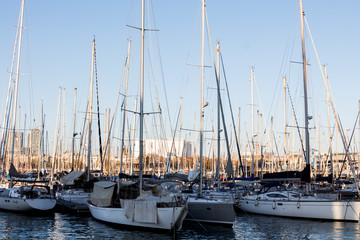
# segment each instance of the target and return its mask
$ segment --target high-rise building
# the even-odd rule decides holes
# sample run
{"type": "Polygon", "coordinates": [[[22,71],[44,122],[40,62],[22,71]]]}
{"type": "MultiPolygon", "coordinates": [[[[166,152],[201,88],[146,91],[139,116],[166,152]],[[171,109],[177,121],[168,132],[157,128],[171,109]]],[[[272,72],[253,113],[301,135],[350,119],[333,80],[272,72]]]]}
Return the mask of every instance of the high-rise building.
{"type": "Polygon", "coordinates": [[[41,137],[41,132],[39,128],[35,127],[36,128],[31,129],[28,135],[28,147],[30,148],[30,152],[32,156],[40,155],[41,137]]]}

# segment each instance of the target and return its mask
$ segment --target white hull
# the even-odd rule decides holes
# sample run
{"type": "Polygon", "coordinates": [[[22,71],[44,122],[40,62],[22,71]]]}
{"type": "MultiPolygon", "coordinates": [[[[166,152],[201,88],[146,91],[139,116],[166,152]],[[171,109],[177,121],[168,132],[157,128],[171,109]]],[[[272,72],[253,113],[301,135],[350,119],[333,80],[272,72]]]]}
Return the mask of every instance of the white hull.
{"type": "Polygon", "coordinates": [[[0,197],[0,209],[6,210],[23,212],[32,211],[46,211],[50,210],[54,208],[56,204],[56,200],[54,199],[24,199],[18,198],[4,197],[0,197]]]}
{"type": "Polygon", "coordinates": [[[172,230],[176,225],[181,225],[181,224],[187,213],[187,204],[181,207],[177,207],[171,208],[173,207],[163,208],[157,208],[157,223],[143,223],[129,220],[125,215],[125,208],[116,208],[98,207],[93,205],[89,203],[89,208],[91,213],[94,218],[105,222],[122,225],[154,229],[168,230],[172,230]]]}
{"type": "Polygon", "coordinates": [[[321,219],[331,220],[354,221],[359,221],[360,205],[360,201],[289,201],[283,201],[281,200],[273,201],[250,199],[241,199],[238,206],[241,210],[252,213],[268,215],[288,217],[304,218],[321,219]]]}

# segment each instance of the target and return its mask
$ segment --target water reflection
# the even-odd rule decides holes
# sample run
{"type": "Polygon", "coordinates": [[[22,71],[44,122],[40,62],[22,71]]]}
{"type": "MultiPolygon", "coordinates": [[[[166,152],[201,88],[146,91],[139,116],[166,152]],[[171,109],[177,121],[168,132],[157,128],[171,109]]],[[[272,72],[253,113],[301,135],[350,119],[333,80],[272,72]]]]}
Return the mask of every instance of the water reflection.
{"type": "Polygon", "coordinates": [[[41,216],[25,215],[14,213],[4,212],[0,212],[0,235],[1,239],[16,239],[43,238],[47,238],[49,235],[49,233],[54,226],[54,219],[53,215],[47,216],[41,216]]]}
{"type": "Polygon", "coordinates": [[[178,231],[177,234],[177,238],[180,239],[217,239],[221,240],[230,239],[234,239],[235,235],[233,227],[225,227],[212,224],[208,224],[200,223],[193,221],[188,221],[190,222],[185,222],[184,221],[182,230],[178,231]]]}
{"type": "Polygon", "coordinates": [[[309,220],[275,217],[258,215],[246,214],[237,215],[237,222],[234,226],[234,228],[236,239],[360,239],[360,228],[358,223],[354,222],[340,222],[313,220],[309,220]]]}
{"type": "MultiPolygon", "coordinates": [[[[195,222],[184,222],[182,230],[178,231],[176,237],[178,239],[282,239],[360,239],[360,227],[358,223],[350,222],[341,222],[313,221],[275,217],[246,214],[239,214],[236,218],[234,226],[232,228],[206,224],[202,224],[195,222]]],[[[57,213],[49,216],[37,216],[27,215],[5,212],[0,212],[0,239],[122,239],[126,240],[145,239],[172,239],[173,236],[167,234],[128,230],[124,227],[115,227],[96,221],[90,216],[74,216],[57,213]]]]}

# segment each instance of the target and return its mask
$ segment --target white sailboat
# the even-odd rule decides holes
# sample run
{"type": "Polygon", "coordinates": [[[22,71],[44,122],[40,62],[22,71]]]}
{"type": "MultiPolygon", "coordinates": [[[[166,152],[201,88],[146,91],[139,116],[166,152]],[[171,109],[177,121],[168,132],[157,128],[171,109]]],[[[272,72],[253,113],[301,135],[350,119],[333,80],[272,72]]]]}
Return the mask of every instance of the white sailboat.
{"type": "Polygon", "coordinates": [[[233,225],[235,218],[236,214],[234,208],[234,201],[228,198],[216,197],[216,198],[208,196],[203,195],[203,187],[202,189],[203,181],[203,132],[204,110],[205,104],[203,95],[204,75],[204,37],[205,15],[205,0],[202,0],[202,39],[201,62],[201,97],[200,120],[200,177],[199,194],[184,194],[188,199],[189,212],[187,216],[186,215],[186,220],[201,222],[213,223],[229,225],[233,225]]]}
{"type": "Polygon", "coordinates": [[[239,208],[247,212],[267,215],[288,217],[332,220],[349,221],[359,221],[360,206],[360,202],[352,200],[339,200],[326,198],[322,198],[315,196],[303,195],[297,192],[284,190],[286,191],[272,191],[255,195],[248,195],[241,198],[239,208]]]}
{"type": "Polygon", "coordinates": [[[139,159],[139,179],[137,183],[126,183],[118,182],[118,191],[114,191],[116,183],[110,182],[101,182],[95,183],[94,190],[89,205],[90,212],[95,219],[105,222],[133,227],[139,227],[149,229],[154,229],[170,231],[180,228],[187,213],[187,201],[182,198],[181,195],[171,195],[162,191],[161,194],[154,194],[156,189],[158,189],[159,185],[149,186],[143,182],[142,174],[143,166],[143,134],[144,114],[143,107],[144,85],[144,35],[145,31],[144,26],[144,0],[142,0],[141,21],[141,54],[140,77],[140,130],[139,159]],[[121,194],[123,190],[127,193],[126,190],[135,187],[134,191],[129,192],[133,194],[121,194]],[[153,191],[142,191],[146,188],[153,191]]]}
{"type": "MultiPolygon", "coordinates": [[[[14,151],[15,131],[17,112],[18,88],[19,84],[20,68],[21,50],[24,14],[25,0],[22,0],[21,3],[17,39],[15,40],[15,44],[13,57],[15,57],[15,52],[16,46],[18,43],[17,58],[17,64],[16,77],[12,89],[15,93],[14,97],[9,103],[12,108],[12,121],[13,121],[11,130],[12,132],[12,138],[9,145],[11,146],[11,162],[9,170],[10,177],[10,184],[8,188],[0,188],[0,209],[12,211],[24,212],[33,211],[45,211],[52,210],[55,206],[56,202],[50,190],[49,186],[42,184],[48,184],[48,181],[36,181],[30,178],[26,175],[19,174],[14,167],[14,151]]],[[[2,148],[6,147],[6,135],[8,131],[6,130],[2,140],[2,148]]],[[[1,160],[5,162],[4,155],[4,150],[1,153],[1,160]]],[[[8,111],[5,118],[9,119],[11,111],[8,111]]],[[[5,125],[8,126],[9,122],[5,125]]],[[[9,84],[9,88],[12,80],[9,84]]],[[[11,75],[13,74],[11,70],[11,75]]]]}
{"type": "Polygon", "coordinates": [[[158,184],[150,185],[143,183],[144,187],[145,188],[152,191],[139,191],[140,182],[135,183],[131,182],[124,182],[117,184],[113,182],[95,182],[94,190],[89,204],[90,211],[93,217],[99,220],[110,223],[128,226],[171,231],[177,227],[180,228],[183,220],[187,213],[187,202],[181,198],[181,195],[171,195],[158,188],[158,184]],[[117,186],[120,193],[119,195],[122,196],[121,192],[135,192],[135,199],[127,198],[114,199],[113,197],[115,193],[115,186],[117,186]],[[116,200],[120,200],[116,205],[116,200]]]}
{"type": "Polygon", "coordinates": [[[39,181],[35,181],[17,180],[23,185],[19,187],[4,188],[0,190],[0,209],[9,211],[24,212],[38,211],[43,212],[53,210],[56,204],[56,201],[47,185],[40,185],[39,181]]]}
{"type": "Polygon", "coordinates": [[[309,134],[308,123],[307,86],[306,59],[305,53],[304,30],[304,16],[302,0],[299,0],[300,7],[302,38],[303,66],[304,91],[305,107],[305,129],[306,151],[306,166],[302,174],[303,174],[304,179],[307,179],[307,189],[305,193],[300,193],[292,191],[274,188],[263,191],[258,194],[243,196],[240,200],[238,207],[244,211],[259,214],[278,216],[301,218],[321,219],[332,220],[355,221],[359,221],[360,207],[360,203],[359,199],[355,199],[341,200],[340,197],[336,197],[320,198],[315,195],[309,195],[310,175],[310,153],[309,134]]]}

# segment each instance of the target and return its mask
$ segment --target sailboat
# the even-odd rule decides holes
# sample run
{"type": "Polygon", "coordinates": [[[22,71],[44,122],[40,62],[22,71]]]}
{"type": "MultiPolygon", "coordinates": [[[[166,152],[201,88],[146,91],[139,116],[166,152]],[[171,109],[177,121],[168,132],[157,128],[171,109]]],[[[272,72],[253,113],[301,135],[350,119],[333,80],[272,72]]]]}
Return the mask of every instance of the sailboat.
{"type": "Polygon", "coordinates": [[[229,225],[233,225],[235,218],[236,214],[234,208],[234,203],[233,199],[215,194],[204,195],[203,192],[203,132],[204,107],[207,105],[204,101],[203,93],[204,75],[204,33],[205,11],[205,0],[202,0],[202,33],[201,74],[201,98],[200,121],[200,177],[199,192],[195,194],[184,194],[188,199],[189,212],[187,216],[186,215],[186,220],[201,222],[213,223],[220,224],[229,225]]]}
{"type": "Polygon", "coordinates": [[[337,196],[334,197],[329,195],[325,198],[321,198],[315,195],[310,194],[310,186],[311,182],[310,173],[310,147],[309,138],[307,92],[307,77],[304,32],[304,16],[302,0],[299,0],[300,6],[300,10],[302,37],[303,78],[304,82],[305,117],[305,130],[306,152],[306,166],[299,176],[303,182],[307,182],[305,193],[302,193],[281,188],[278,186],[273,186],[269,188],[263,188],[259,194],[249,195],[241,197],[238,207],[243,211],[260,214],[289,217],[313,219],[340,220],[345,221],[359,221],[360,207],[360,203],[359,199],[352,199],[342,200],[337,196]]]}
{"type": "Polygon", "coordinates": [[[140,81],[140,129],[139,160],[139,178],[136,183],[130,182],[121,182],[120,178],[118,183],[105,181],[95,183],[92,195],[89,204],[89,208],[92,215],[95,219],[109,223],[128,226],[129,227],[139,227],[152,230],[156,229],[158,230],[171,231],[181,227],[183,220],[187,213],[187,201],[180,195],[172,195],[162,190],[160,186],[156,184],[149,185],[143,181],[143,137],[144,115],[143,107],[144,85],[144,35],[145,31],[144,26],[144,0],[142,0],[141,15],[141,48],[140,81]],[[117,187],[115,192],[115,186],[117,187]]]}
{"type": "MultiPolygon", "coordinates": [[[[55,207],[56,201],[54,198],[47,181],[37,181],[24,174],[18,173],[14,166],[14,154],[15,150],[14,146],[15,138],[15,129],[17,113],[17,106],[20,69],[21,51],[23,23],[24,16],[25,0],[22,0],[21,3],[17,37],[15,44],[13,57],[15,57],[15,52],[17,43],[18,41],[17,60],[17,65],[16,76],[12,90],[14,95],[9,102],[7,101],[6,108],[10,109],[12,107],[12,124],[11,128],[12,138],[10,139],[11,153],[11,163],[9,169],[10,180],[9,187],[0,189],[0,209],[19,212],[38,211],[46,211],[51,210],[55,207]]],[[[5,129],[2,139],[1,148],[1,159],[3,162],[3,166],[5,166],[4,149],[6,145],[6,136],[9,130],[5,129]]],[[[11,112],[10,110],[6,114],[5,119],[9,119],[11,112]]],[[[5,126],[9,126],[9,121],[6,122],[5,126]]],[[[12,82],[11,80],[9,84],[9,90],[12,82]]],[[[13,73],[11,70],[10,81],[13,73]]],[[[11,69],[13,71],[13,64],[11,69]]]]}
{"type": "Polygon", "coordinates": [[[48,181],[37,181],[29,178],[27,175],[19,174],[16,170],[13,164],[11,164],[10,169],[11,183],[9,188],[4,188],[0,189],[0,209],[9,211],[24,212],[34,212],[32,211],[46,212],[52,210],[56,206],[56,201],[50,188],[48,185],[48,181]],[[14,183],[21,185],[16,187],[13,186],[14,183]]]}
{"type": "Polygon", "coordinates": [[[91,144],[92,133],[91,129],[92,121],[92,114],[93,92],[94,73],[95,59],[95,39],[93,39],[92,44],[92,51],[91,72],[90,83],[89,98],[87,108],[87,117],[86,122],[88,126],[87,136],[88,140],[87,148],[87,166],[86,171],[73,171],[68,174],[60,179],[60,185],[62,189],[57,191],[56,194],[58,209],[64,210],[67,212],[81,213],[82,212],[89,212],[88,204],[91,194],[91,188],[94,186],[89,186],[85,187],[86,183],[87,183],[94,178],[90,173],[91,144]]]}
{"type": "Polygon", "coordinates": [[[87,186],[86,175],[86,171],[73,171],[61,178],[60,181],[61,185],[57,185],[56,193],[57,209],[61,211],[72,213],[88,213],[89,211],[88,205],[88,201],[91,195],[91,187],[87,186]]]}

